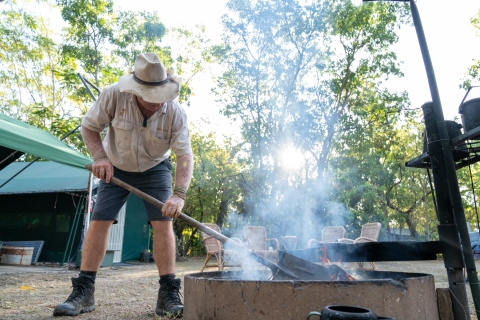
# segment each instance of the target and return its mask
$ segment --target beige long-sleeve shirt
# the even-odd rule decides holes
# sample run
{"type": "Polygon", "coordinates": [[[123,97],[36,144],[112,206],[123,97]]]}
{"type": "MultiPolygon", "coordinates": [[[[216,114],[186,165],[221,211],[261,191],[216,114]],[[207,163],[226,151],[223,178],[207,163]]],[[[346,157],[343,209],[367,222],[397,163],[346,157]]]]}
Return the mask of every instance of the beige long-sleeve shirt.
{"type": "Polygon", "coordinates": [[[103,142],[107,156],[114,166],[122,170],[132,172],[143,172],[155,166],[170,156],[170,149],[178,156],[192,152],[188,128],[187,116],[182,106],[175,100],[166,103],[148,119],[145,127],[144,118],[139,109],[134,95],[130,93],[120,92],[116,84],[106,88],[101,94],[98,99],[83,117],[82,124],[86,128],[96,132],[101,132],[109,125],[108,132],[103,142]]]}

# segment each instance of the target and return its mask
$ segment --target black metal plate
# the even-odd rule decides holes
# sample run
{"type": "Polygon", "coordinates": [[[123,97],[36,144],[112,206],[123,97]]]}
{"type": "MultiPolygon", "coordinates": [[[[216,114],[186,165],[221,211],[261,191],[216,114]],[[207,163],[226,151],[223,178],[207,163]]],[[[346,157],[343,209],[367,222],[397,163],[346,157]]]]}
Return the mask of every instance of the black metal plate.
{"type": "Polygon", "coordinates": [[[438,254],[443,252],[443,244],[439,241],[431,241],[429,242],[373,242],[352,244],[340,243],[329,243],[323,244],[319,247],[300,250],[287,250],[288,253],[302,259],[312,262],[320,262],[324,254],[324,250],[326,250],[326,256],[331,263],[340,261],[345,262],[364,262],[387,261],[405,261],[428,260],[436,260],[438,254]]]}

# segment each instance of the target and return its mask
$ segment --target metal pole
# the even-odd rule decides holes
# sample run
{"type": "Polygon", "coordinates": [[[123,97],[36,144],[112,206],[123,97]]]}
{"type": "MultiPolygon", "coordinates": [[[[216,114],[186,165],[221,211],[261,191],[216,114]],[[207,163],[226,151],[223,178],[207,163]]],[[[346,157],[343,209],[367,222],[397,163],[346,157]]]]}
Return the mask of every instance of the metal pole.
{"type": "Polygon", "coordinates": [[[428,140],[428,149],[435,187],[435,192],[437,195],[437,205],[438,209],[437,216],[439,223],[438,228],[438,232],[440,240],[444,245],[442,251],[445,266],[447,273],[450,291],[452,299],[452,309],[456,319],[467,319],[468,309],[468,302],[465,278],[463,272],[465,265],[465,260],[462,251],[460,238],[453,211],[449,185],[448,182],[446,166],[443,160],[443,154],[433,107],[433,105],[430,101],[422,106],[428,140]]]}
{"type": "Polygon", "coordinates": [[[80,73],[77,73],[77,74],[85,87],[91,98],[95,101],[96,101],[96,97],[93,94],[88,85],[92,86],[98,93],[99,95],[101,92],[101,90],[97,87],[84,78],[80,73]]]}
{"type": "MultiPolygon", "coordinates": [[[[443,161],[447,182],[448,193],[450,197],[450,207],[439,208],[439,213],[453,211],[454,221],[458,229],[459,233],[469,281],[477,315],[479,318],[480,306],[480,290],[468,230],[456,174],[455,164],[453,159],[449,136],[445,123],[438,89],[432,63],[429,52],[418,9],[414,0],[410,0],[410,5],[412,16],[418,39],[424,62],[432,98],[434,116],[435,120],[443,156],[436,159],[443,161]]],[[[455,315],[455,319],[470,319],[468,308],[468,300],[465,293],[464,301],[459,301],[463,306],[464,310],[454,310],[455,315]]],[[[458,283],[451,283],[449,289],[456,289],[458,283]]],[[[432,162],[432,168],[436,165],[432,162]]]]}
{"type": "MultiPolygon", "coordinates": [[[[88,203],[87,210],[84,215],[84,234],[83,236],[85,237],[89,227],[90,221],[90,213],[92,210],[92,205],[93,199],[92,195],[93,189],[93,175],[90,171],[88,187],[88,203]]],[[[83,243],[82,246],[83,248],[83,243]]]]}
{"type": "Polygon", "coordinates": [[[83,209],[83,203],[84,193],[82,193],[79,203],[78,208],[77,206],[76,210],[72,224],[70,230],[68,239],[63,257],[62,262],[62,266],[65,262],[66,258],[70,258],[72,247],[73,249],[73,244],[76,233],[77,225],[78,227],[79,214],[83,209]]]}

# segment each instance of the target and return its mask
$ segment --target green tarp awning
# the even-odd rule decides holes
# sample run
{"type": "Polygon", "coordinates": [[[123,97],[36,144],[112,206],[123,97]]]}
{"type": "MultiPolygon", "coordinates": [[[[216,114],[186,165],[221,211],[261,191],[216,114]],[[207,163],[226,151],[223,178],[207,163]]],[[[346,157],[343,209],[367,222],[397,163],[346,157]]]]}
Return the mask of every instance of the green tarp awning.
{"type": "Polygon", "coordinates": [[[48,132],[35,127],[13,118],[0,114],[0,146],[26,153],[45,159],[72,166],[84,169],[86,164],[92,163],[91,159],[70,147],[48,132]]]}
{"type": "MultiPolygon", "coordinates": [[[[69,192],[84,192],[88,190],[89,176],[89,172],[75,167],[63,165],[55,162],[45,161],[32,163],[28,162],[15,162],[0,171],[0,186],[27,166],[29,167],[6,184],[0,190],[0,195],[11,194],[42,193],[69,192]]],[[[97,187],[94,184],[93,188],[97,187]]]]}

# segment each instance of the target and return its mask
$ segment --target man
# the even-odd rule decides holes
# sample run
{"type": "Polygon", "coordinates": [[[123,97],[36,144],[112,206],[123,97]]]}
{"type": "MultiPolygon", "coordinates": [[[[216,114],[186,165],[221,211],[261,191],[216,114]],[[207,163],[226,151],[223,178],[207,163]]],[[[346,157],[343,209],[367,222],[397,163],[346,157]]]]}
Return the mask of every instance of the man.
{"type": "Polygon", "coordinates": [[[92,171],[97,178],[101,179],[91,222],[84,241],[79,278],[72,278],[73,292],[64,303],[56,306],[54,316],[70,315],[75,316],[84,312],[91,312],[95,309],[94,286],[96,275],[106,250],[108,233],[111,224],[115,223],[120,209],[127,199],[130,192],[110,182],[112,175],[165,203],[161,210],[144,200],[148,220],[154,230],[154,256],[160,279],[160,285],[156,309],[157,315],[180,315],[184,310],[179,294],[181,280],[175,278],[175,239],[172,226],[172,219],[178,217],[182,209],[193,170],[193,158],[185,111],[174,99],[179,95],[180,79],[166,71],[164,66],[155,53],[143,53],[136,58],[133,74],[123,75],[117,83],[105,89],[82,120],[82,134],[84,141],[94,160],[92,171]],[[170,149],[175,153],[177,161],[174,192],[172,196],[172,186],[171,165],[169,161],[170,149]],[[103,143],[100,134],[108,124],[109,129],[103,143]]]}

